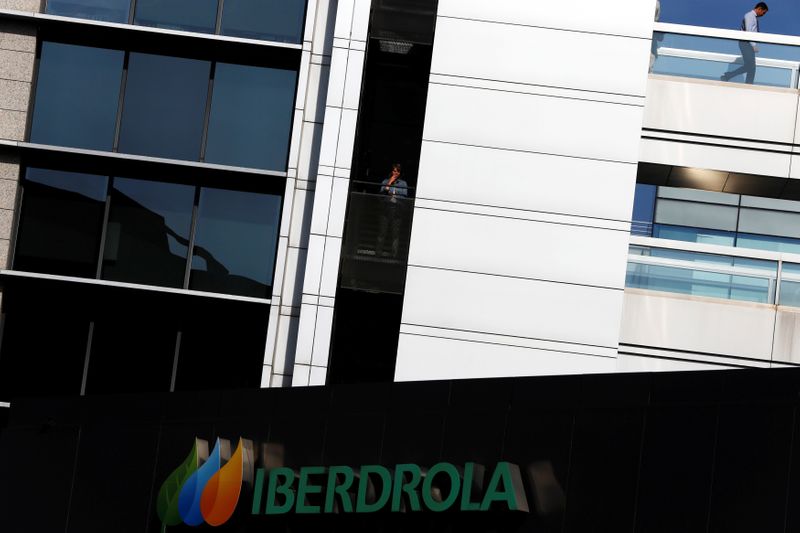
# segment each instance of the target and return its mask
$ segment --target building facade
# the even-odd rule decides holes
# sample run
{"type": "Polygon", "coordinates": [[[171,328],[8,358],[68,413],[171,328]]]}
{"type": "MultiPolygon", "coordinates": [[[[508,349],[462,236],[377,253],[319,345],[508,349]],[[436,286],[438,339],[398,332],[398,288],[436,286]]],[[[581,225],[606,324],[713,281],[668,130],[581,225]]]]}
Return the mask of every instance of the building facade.
{"type": "Polygon", "coordinates": [[[321,385],[335,383],[750,367],[786,367],[800,362],[796,334],[800,252],[798,123],[798,37],[761,34],[745,36],[761,47],[753,78],[724,76],[741,64],[740,32],[655,22],[656,2],[625,0],[617,7],[625,16],[609,16],[597,2],[571,0],[550,11],[525,2],[334,0],[275,2],[235,0],[202,2],[22,0],[0,3],[0,155],[2,159],[3,331],[0,347],[0,401],[41,393],[68,395],[321,385]],[[401,163],[400,182],[388,181],[394,163],[401,163]]]}

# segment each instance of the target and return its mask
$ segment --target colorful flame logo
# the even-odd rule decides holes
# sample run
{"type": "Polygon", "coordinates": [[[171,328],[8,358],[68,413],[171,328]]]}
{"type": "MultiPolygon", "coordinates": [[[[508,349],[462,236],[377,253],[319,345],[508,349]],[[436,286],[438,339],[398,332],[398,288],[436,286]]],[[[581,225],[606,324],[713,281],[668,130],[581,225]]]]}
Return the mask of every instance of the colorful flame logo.
{"type": "Polygon", "coordinates": [[[234,512],[240,496],[243,482],[252,484],[254,463],[253,445],[252,441],[240,438],[235,452],[231,456],[229,440],[217,439],[210,455],[207,442],[196,438],[191,451],[182,464],[168,476],[162,485],[157,499],[157,513],[162,523],[162,532],[166,531],[167,526],[174,526],[184,523],[190,526],[198,526],[204,523],[214,526],[222,525],[230,519],[234,512]]]}

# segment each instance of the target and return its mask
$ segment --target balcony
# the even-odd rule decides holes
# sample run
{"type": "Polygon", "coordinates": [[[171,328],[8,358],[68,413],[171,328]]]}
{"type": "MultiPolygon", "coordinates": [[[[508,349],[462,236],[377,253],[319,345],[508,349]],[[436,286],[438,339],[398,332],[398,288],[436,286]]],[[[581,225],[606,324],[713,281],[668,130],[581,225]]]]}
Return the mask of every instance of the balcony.
{"type": "MultiPolygon", "coordinates": [[[[343,246],[340,288],[395,294],[402,294],[404,288],[409,246],[411,221],[414,205],[414,198],[397,196],[393,197],[381,194],[361,191],[350,192],[347,222],[343,246]]],[[[377,190],[380,186],[374,183],[368,183],[365,187],[377,190]]]]}
{"type": "MultiPolygon", "coordinates": [[[[776,195],[765,190],[764,178],[771,178],[770,190],[782,190],[787,182],[800,177],[800,125],[798,121],[800,70],[800,37],[753,33],[661,23],[656,23],[651,56],[651,65],[644,116],[640,161],[663,166],[666,174],[672,168],[700,169],[734,175],[738,192],[768,196],[776,195]],[[756,45],[758,52],[750,55],[752,44],[756,45]]],[[[717,187],[711,184],[699,188],[721,191],[724,181],[717,187]]]]}
{"type": "Polygon", "coordinates": [[[764,367],[800,363],[800,298],[800,255],[771,252],[632,236],[626,278],[625,301],[621,334],[621,351],[653,356],[709,362],[731,366],[747,366],[764,367]]]}

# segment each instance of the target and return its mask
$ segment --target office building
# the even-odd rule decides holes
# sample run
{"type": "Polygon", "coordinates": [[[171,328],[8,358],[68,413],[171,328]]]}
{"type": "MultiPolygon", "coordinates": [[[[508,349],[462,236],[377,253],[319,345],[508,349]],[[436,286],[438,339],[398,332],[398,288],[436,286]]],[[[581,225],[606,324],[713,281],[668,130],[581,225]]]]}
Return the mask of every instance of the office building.
{"type": "MultiPolygon", "coordinates": [[[[29,442],[43,454],[63,445],[58,477],[73,497],[53,489],[53,521],[39,529],[93,530],[101,527],[87,508],[97,491],[98,444],[111,433],[116,444],[146,426],[144,462],[127,462],[139,523],[117,522],[120,530],[181,526],[153,506],[162,481],[186,456],[195,435],[194,468],[209,452],[225,465],[238,437],[253,441],[237,455],[262,466],[304,467],[454,463],[462,483],[469,462],[486,466],[484,497],[496,462],[519,465],[525,498],[487,503],[476,530],[587,531],[595,519],[600,530],[789,531],[793,526],[796,371],[800,357],[800,37],[669,24],[655,20],[656,0],[622,0],[613,7],[588,0],[566,0],[548,8],[525,0],[0,0],[0,289],[2,293],[0,412],[11,419],[3,453],[16,454],[29,442]],[[671,464],[700,487],[685,522],[668,520],[666,470],[654,464],[671,464]],[[414,403],[415,390],[434,413],[430,428],[399,421],[398,398],[426,421],[429,409],[414,403]],[[522,428],[527,415],[549,419],[535,431],[554,436],[542,450],[522,428]],[[747,492],[733,478],[749,463],[733,459],[745,446],[753,452],[747,492]],[[408,434],[423,439],[431,451],[409,456],[415,444],[408,434]],[[704,371],[741,368],[774,369],[764,374],[704,371]],[[345,450],[348,432],[371,444],[345,450]],[[760,48],[752,65],[741,46],[760,48]],[[734,519],[750,496],[759,504],[734,519]],[[408,453],[381,454],[400,441],[408,453]],[[286,455],[273,458],[276,433],[286,455]],[[738,416],[752,432],[733,430],[738,416]],[[475,446],[452,443],[475,437],[475,446]],[[607,445],[619,433],[621,448],[607,445]],[[216,438],[234,439],[217,449],[216,438]]],[[[393,520],[331,522],[324,518],[288,524],[289,528],[389,530],[393,520]]],[[[442,522],[410,516],[402,527],[466,528],[471,522],[455,512],[442,522]]],[[[180,515],[185,525],[201,518],[185,508],[180,515]]],[[[9,480],[25,475],[7,460],[9,480]]],[[[448,501],[440,485],[433,505],[448,501]]],[[[238,531],[256,524],[240,517],[238,531]]]]}

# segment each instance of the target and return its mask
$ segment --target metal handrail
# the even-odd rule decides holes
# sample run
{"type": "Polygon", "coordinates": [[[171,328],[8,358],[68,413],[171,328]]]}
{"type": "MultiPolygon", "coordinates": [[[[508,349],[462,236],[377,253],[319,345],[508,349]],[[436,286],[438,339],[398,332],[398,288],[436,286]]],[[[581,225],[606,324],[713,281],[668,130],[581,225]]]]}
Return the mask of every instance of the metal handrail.
{"type": "MultiPolygon", "coordinates": [[[[732,64],[742,64],[743,62],[741,55],[700,51],[666,47],[659,47],[658,52],[659,56],[672,57],[688,59],[694,59],[732,64]]],[[[756,66],[775,68],[789,70],[791,74],[791,80],[789,88],[798,88],[798,81],[800,78],[800,61],[792,61],[758,57],[756,60],[756,66]]]]}
{"type": "Polygon", "coordinates": [[[787,272],[783,265],[788,264],[800,266],[800,254],[795,254],[729,247],[728,246],[712,245],[652,238],[631,236],[630,245],[635,247],[667,250],[736,258],[772,261],[776,268],[767,270],[738,265],[717,265],[709,263],[629,253],[628,263],[667,267],[717,274],[747,277],[765,280],[769,283],[767,295],[767,303],[781,305],[781,286],[783,282],[800,283],[800,272],[787,272]]]}

